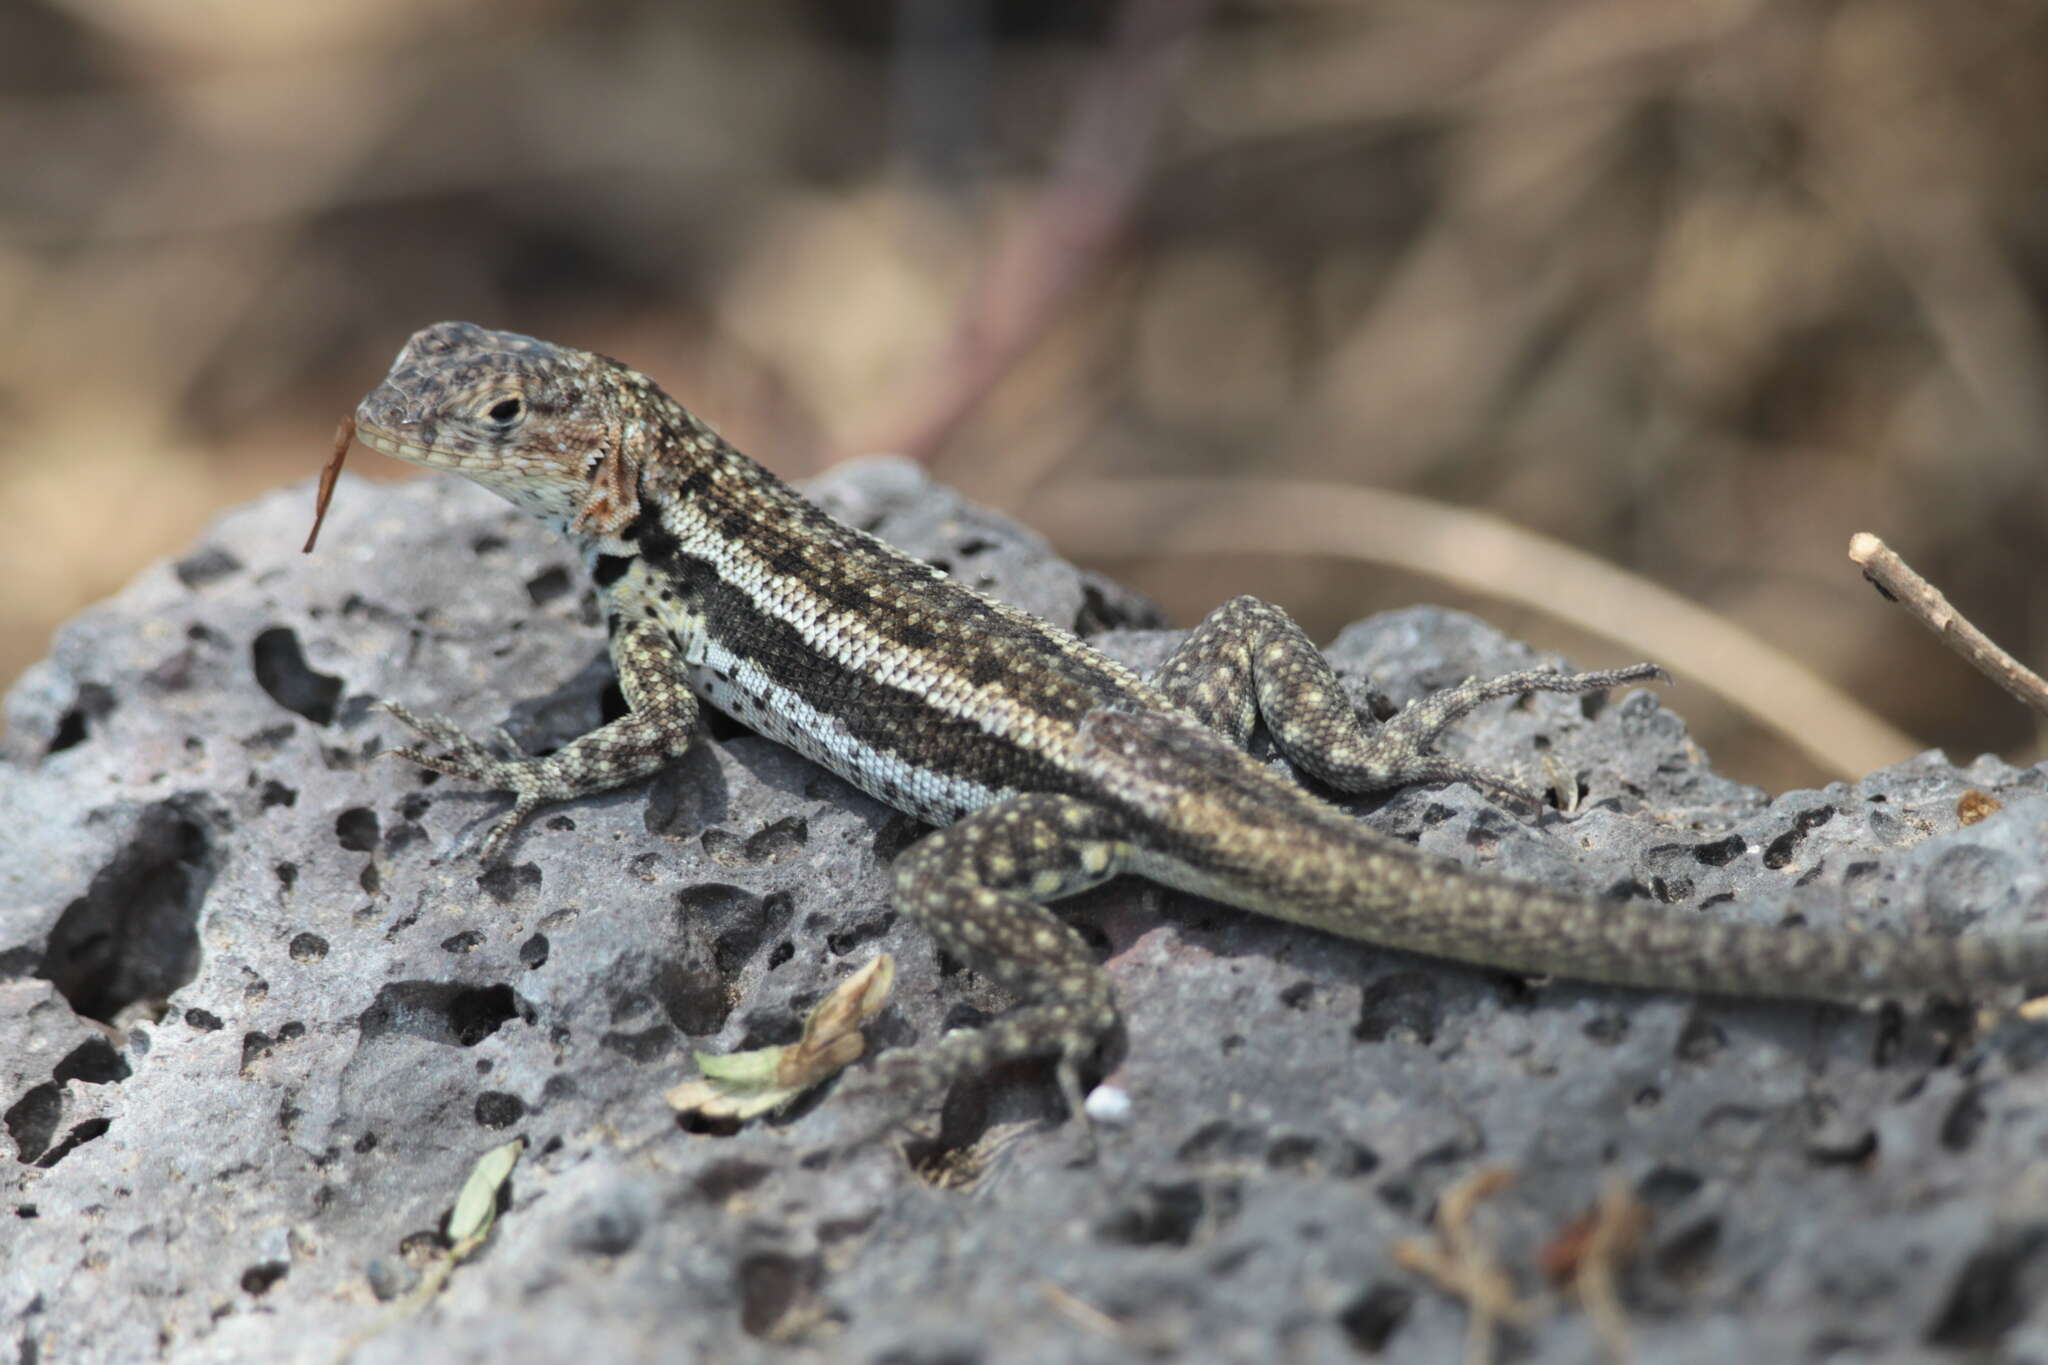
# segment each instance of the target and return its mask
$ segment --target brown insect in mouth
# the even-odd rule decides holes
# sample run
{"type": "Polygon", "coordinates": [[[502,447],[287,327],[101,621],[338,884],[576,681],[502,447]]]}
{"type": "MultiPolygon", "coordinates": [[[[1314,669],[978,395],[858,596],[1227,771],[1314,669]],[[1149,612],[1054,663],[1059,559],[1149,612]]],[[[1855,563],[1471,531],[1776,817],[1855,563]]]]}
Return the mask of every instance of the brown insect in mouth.
{"type": "Polygon", "coordinates": [[[315,519],[307,540],[302,548],[302,553],[312,553],[348,450],[354,438],[356,425],[353,415],[343,416],[337,426],[332,457],[321,473],[316,500],[315,519]]]}

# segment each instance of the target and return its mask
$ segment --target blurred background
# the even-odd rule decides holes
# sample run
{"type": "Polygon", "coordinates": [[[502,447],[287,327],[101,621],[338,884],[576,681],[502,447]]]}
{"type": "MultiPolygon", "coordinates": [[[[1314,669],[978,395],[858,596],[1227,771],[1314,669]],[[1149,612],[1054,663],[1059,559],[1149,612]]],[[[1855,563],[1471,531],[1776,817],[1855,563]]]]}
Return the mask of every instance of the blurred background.
{"type": "MultiPolygon", "coordinates": [[[[183,552],[221,509],[318,470],[334,427],[417,326],[459,317],[626,357],[790,478],[864,451],[899,450],[1160,600],[1181,625],[1243,590],[1281,601],[1321,638],[1367,612],[1426,600],[1465,607],[1592,666],[1649,652],[1580,629],[1572,600],[1550,614],[1437,580],[1432,563],[1387,566],[1365,515],[1354,553],[1261,502],[1260,490],[1295,489],[1349,524],[1327,486],[1403,492],[1510,522],[1695,602],[1828,678],[1902,734],[1866,745],[1873,766],[1923,745],[2036,757],[2035,722],[1864,585],[1844,551],[1853,530],[1879,532],[2021,659],[2038,660],[2048,619],[2043,456],[2048,450],[2048,7],[2031,0],[1181,0],[832,0],[684,4],[655,0],[7,0],[0,27],[0,685],[43,652],[54,625],[158,557],[183,552]]],[[[1670,695],[1725,771],[1778,788],[1835,774],[1690,681],[1670,695]]],[[[1543,594],[1553,572],[1543,542],[1523,543],[1498,575],[1543,594]]],[[[1779,718],[1796,733],[1840,708],[1824,699],[1779,718]]],[[[391,463],[359,450],[353,471],[397,478],[391,463]]],[[[1704,669],[1751,675],[1738,651],[1704,669]]],[[[1470,562],[1452,526],[1437,553],[1470,562]]]]}

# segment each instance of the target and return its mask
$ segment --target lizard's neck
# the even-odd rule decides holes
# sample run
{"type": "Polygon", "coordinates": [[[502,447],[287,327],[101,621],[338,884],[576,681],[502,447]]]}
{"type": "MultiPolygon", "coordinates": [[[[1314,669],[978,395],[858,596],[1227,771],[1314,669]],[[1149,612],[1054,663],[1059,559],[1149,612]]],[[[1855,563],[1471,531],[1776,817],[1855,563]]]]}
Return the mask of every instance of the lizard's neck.
{"type": "Polygon", "coordinates": [[[796,548],[845,549],[855,534],[832,520],[787,483],[705,427],[693,441],[669,446],[640,475],[640,513],[624,536],[654,561],[676,550],[721,566],[781,554],[780,572],[800,574],[801,566],[787,556],[796,548]]]}

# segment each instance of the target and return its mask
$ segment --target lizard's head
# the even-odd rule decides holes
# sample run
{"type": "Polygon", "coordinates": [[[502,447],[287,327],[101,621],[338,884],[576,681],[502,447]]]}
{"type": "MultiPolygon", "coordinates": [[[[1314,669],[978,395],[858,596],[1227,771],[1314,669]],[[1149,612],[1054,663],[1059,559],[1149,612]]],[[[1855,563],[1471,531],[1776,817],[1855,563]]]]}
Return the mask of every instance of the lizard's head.
{"type": "Polygon", "coordinates": [[[355,415],[356,437],[375,450],[418,465],[461,473],[558,527],[597,537],[616,536],[638,513],[639,456],[662,406],[674,407],[646,377],[608,358],[469,323],[444,321],[414,334],[402,348],[385,380],[361,402],[355,415]]]}

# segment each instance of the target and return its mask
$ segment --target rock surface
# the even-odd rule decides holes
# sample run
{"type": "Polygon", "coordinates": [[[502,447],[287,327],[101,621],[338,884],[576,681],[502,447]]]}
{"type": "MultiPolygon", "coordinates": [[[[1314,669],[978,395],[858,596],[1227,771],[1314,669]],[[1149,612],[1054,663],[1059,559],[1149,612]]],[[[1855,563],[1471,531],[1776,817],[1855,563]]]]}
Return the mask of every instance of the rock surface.
{"type": "MultiPolygon", "coordinates": [[[[73,622],[9,698],[0,790],[0,1361],[330,1361],[471,1360],[825,1359],[870,1362],[1459,1359],[1467,1308],[1395,1259],[1458,1181],[1497,1166],[1516,1182],[1480,1205],[1474,1229],[1527,1296],[1544,1289],[1538,1259],[1616,1181],[1648,1209],[1648,1233],[1618,1284],[1640,1361],[1907,1360],[1996,1347],[2002,1359],[2047,1360],[2048,1031],[2013,1021],[1979,1032],[1970,1014],[1700,1000],[1516,978],[1354,945],[1123,883],[1072,904],[1116,980],[1129,1034],[1112,1080],[1131,1108],[1088,1152],[1043,1067],[1018,1067],[956,1092],[930,1133],[901,1145],[857,1142],[867,1115],[831,1093],[738,1134],[689,1130],[661,1102],[694,1050],[790,1041],[806,1009],[876,951],[897,955],[898,990],[870,1037],[906,1043],[1003,1007],[888,909],[885,863],[919,828],[730,721],[661,777],[533,820],[505,869],[479,876],[473,848],[504,802],[372,757],[398,735],[370,701],[388,695],[545,748],[596,722],[608,682],[591,600],[566,549],[502,502],[455,480],[380,487],[346,480],[317,556],[298,556],[311,496],[296,488],[227,516],[195,551],[73,622]],[[529,1139],[490,1241],[423,1314],[386,1316],[436,1246],[470,1165],[513,1135],[529,1139]]],[[[1642,692],[1610,701],[1536,697],[1471,718],[1445,747],[1543,781],[1577,777],[1579,811],[1531,819],[1462,787],[1353,805],[1389,835],[1529,880],[1668,902],[1707,914],[1979,933],[2048,917],[2048,777],[1986,759],[1960,770],[1931,754],[1850,785],[1767,798],[1712,775],[1678,719],[1642,692]]],[[[1144,666],[1172,647],[1140,601],[1058,563],[1036,539],[884,460],[844,469],[816,491],[843,514],[1144,666]]],[[[1532,658],[1469,617],[1414,609],[1353,626],[1331,650],[1351,684],[1394,699],[1532,658]]],[[[1511,1339],[1522,1361],[1598,1359],[1588,1314],[1557,1295],[1511,1339]]]]}

